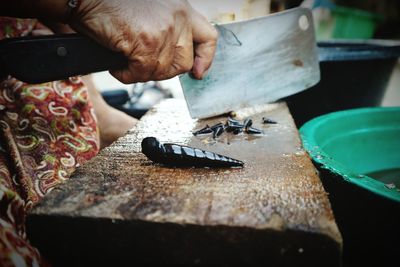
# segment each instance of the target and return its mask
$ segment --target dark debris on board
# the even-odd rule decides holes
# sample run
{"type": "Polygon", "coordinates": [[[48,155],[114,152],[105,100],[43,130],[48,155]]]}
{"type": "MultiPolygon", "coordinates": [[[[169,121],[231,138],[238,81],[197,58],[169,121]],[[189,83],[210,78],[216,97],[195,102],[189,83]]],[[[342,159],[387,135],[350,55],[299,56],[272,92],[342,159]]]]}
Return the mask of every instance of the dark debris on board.
{"type": "MultiPolygon", "coordinates": [[[[193,135],[197,136],[198,135],[212,134],[213,138],[215,139],[222,135],[224,132],[231,133],[237,135],[243,132],[249,134],[262,134],[263,132],[262,130],[252,127],[254,121],[250,118],[247,118],[242,122],[231,117],[229,117],[225,123],[220,122],[216,124],[211,126],[207,125],[200,129],[193,132],[193,135]]],[[[268,118],[263,117],[262,120],[263,124],[277,124],[277,122],[268,118]]]]}
{"type": "Polygon", "coordinates": [[[262,118],[263,124],[277,124],[277,122],[268,118],[264,117],[262,118]]]}

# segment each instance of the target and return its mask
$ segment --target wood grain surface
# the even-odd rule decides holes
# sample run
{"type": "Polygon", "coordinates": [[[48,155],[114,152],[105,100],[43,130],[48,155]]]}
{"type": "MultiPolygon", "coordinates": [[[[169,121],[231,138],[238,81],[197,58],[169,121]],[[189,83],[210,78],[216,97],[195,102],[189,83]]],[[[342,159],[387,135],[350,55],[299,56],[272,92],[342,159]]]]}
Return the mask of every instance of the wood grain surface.
{"type": "Polygon", "coordinates": [[[121,262],[218,264],[247,263],[260,264],[271,263],[281,266],[297,264],[336,266],[340,264],[342,241],[326,194],[317,173],[308,156],[302,148],[298,133],[285,103],[271,104],[235,112],[238,119],[253,118],[253,126],[263,130],[263,135],[233,134],[225,133],[215,140],[210,136],[192,136],[192,130],[226,120],[226,116],[199,121],[190,118],[185,102],[181,100],[166,100],[143,117],[136,127],[85,165],[80,167],[69,181],[49,194],[32,212],[28,218],[28,232],[33,243],[43,250],[45,255],[60,266],[64,264],[92,263],[121,262]],[[245,162],[244,168],[226,169],[192,168],[170,168],[152,163],[140,151],[141,139],[151,135],[164,142],[171,142],[191,146],[229,156],[245,162]],[[262,116],[275,120],[279,124],[262,124],[262,116]]]}

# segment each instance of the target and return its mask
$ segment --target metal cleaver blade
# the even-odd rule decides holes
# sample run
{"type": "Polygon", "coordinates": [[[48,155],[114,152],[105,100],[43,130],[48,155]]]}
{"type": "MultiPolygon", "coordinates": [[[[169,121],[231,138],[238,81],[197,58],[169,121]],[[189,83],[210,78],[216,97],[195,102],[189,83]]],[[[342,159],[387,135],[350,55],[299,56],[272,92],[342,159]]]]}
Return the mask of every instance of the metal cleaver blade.
{"type": "Polygon", "coordinates": [[[205,118],[215,116],[246,107],[275,101],[279,99],[302,91],[316,84],[320,79],[320,73],[317,50],[311,11],[305,8],[296,8],[267,16],[245,21],[216,25],[219,35],[215,57],[207,76],[200,80],[195,80],[187,74],[180,76],[180,80],[184,95],[192,118],[205,118]]]}

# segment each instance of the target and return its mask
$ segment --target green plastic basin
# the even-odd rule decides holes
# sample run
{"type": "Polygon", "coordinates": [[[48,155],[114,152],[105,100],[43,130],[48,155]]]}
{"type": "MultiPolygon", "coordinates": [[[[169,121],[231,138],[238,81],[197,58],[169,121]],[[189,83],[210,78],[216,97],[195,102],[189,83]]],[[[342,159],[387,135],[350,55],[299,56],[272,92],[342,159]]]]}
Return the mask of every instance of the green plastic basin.
{"type": "Polygon", "coordinates": [[[369,108],[355,109],[331,113],[316,118],[308,122],[301,127],[300,132],[304,147],[314,161],[318,163],[323,168],[327,169],[341,177],[346,181],[388,199],[400,202],[400,107],[386,108],[380,107],[378,108],[369,108]]]}
{"type": "Polygon", "coordinates": [[[332,38],[349,39],[367,39],[372,38],[377,24],[383,20],[383,16],[381,15],[357,9],[341,6],[336,6],[333,12],[335,19],[335,25],[333,31],[332,38]]]}

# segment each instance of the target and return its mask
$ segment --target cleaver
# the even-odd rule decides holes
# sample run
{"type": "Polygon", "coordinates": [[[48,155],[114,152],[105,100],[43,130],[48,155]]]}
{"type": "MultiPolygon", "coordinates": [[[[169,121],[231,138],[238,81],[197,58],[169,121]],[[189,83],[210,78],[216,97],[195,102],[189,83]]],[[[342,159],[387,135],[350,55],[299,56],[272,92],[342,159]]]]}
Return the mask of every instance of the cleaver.
{"type": "Polygon", "coordinates": [[[219,115],[243,108],[275,101],[281,98],[295,94],[308,88],[319,82],[320,78],[320,73],[317,49],[311,11],[305,8],[295,8],[289,10],[258,18],[245,21],[215,25],[219,33],[215,57],[207,75],[201,80],[195,80],[188,74],[180,75],[180,80],[184,95],[192,118],[205,118],[219,115]]]}

